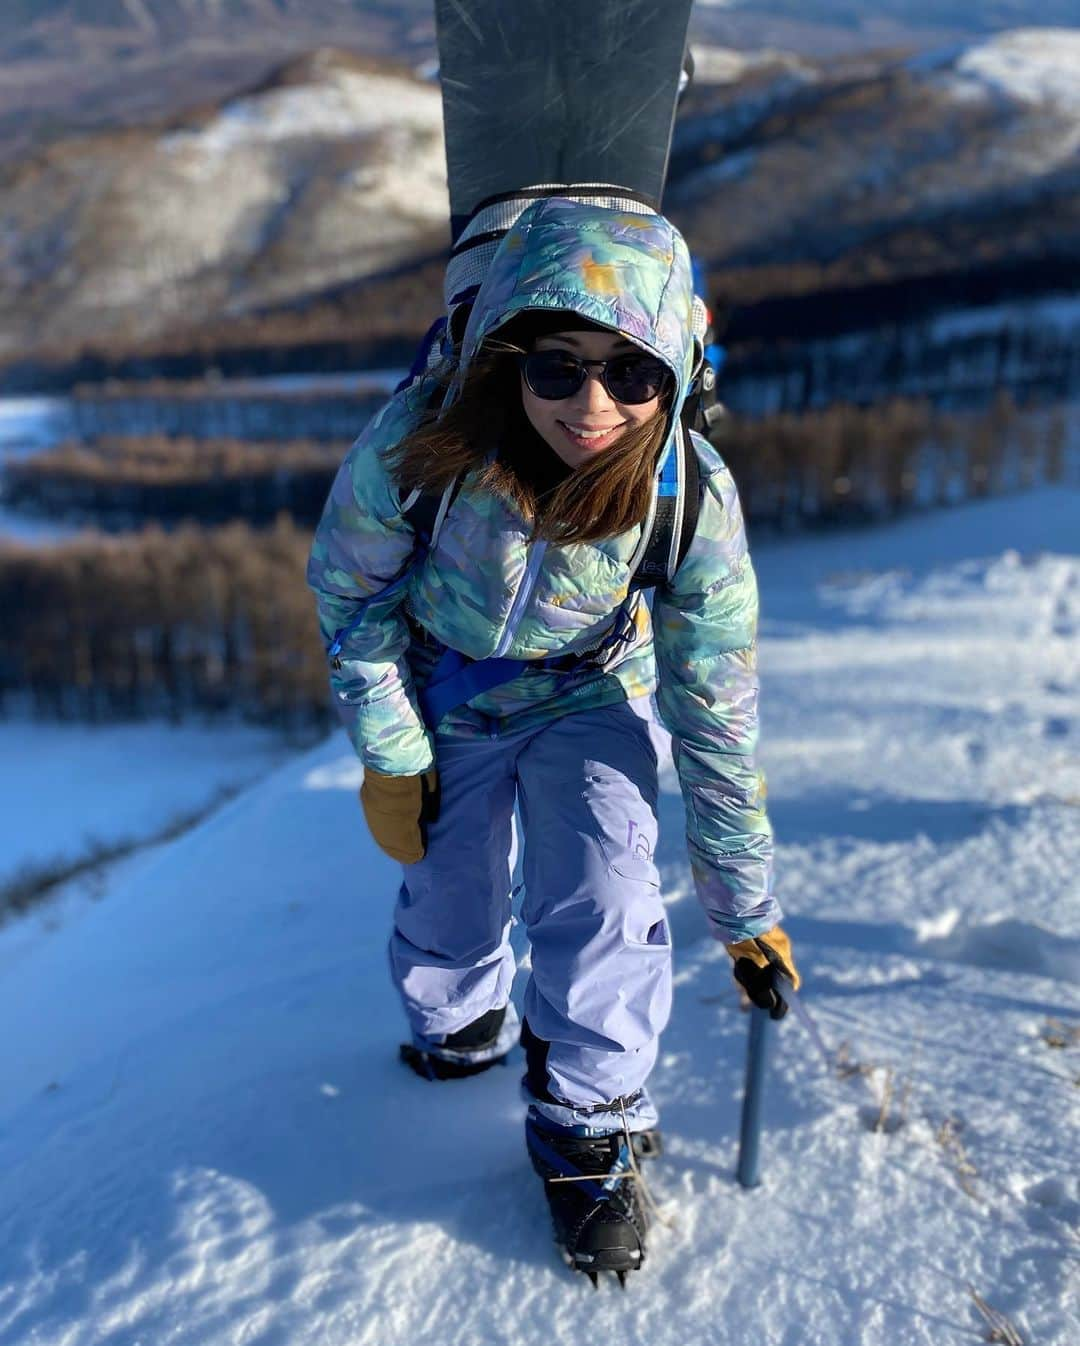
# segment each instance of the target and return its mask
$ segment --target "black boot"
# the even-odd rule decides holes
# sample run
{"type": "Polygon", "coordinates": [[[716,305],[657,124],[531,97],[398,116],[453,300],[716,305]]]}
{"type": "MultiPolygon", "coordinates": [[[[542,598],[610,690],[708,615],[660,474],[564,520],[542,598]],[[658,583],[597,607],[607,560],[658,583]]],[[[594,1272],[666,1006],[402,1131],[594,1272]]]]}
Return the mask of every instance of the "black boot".
{"type": "Polygon", "coordinates": [[[400,1059],[423,1078],[431,1080],[459,1079],[481,1073],[494,1065],[504,1063],[509,1052],[517,1042],[518,1022],[515,1014],[507,1015],[508,1007],[504,1006],[487,1012],[472,1023],[436,1043],[421,1048],[411,1043],[400,1046],[400,1059]]]}
{"type": "MultiPolygon", "coordinates": [[[[624,1286],[626,1272],[640,1268],[645,1258],[648,1217],[645,1199],[634,1171],[624,1133],[584,1136],[556,1129],[530,1115],[526,1122],[527,1145],[534,1169],[543,1178],[557,1243],[571,1268],[587,1273],[595,1286],[600,1271],[614,1271],[624,1286]],[[590,1180],[559,1181],[565,1178],[590,1180]]],[[[645,1131],[630,1134],[635,1162],[661,1153],[659,1132],[645,1131]]]]}

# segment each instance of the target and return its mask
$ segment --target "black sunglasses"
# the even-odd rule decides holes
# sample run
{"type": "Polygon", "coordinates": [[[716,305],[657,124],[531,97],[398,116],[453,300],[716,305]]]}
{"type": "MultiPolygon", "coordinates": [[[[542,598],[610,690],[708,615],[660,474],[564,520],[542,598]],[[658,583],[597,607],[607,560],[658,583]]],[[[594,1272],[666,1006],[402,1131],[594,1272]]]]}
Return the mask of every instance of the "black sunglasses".
{"type": "Polygon", "coordinates": [[[573,396],[585,383],[590,368],[598,368],[600,382],[613,401],[628,405],[643,404],[657,397],[669,387],[672,381],[671,371],[661,360],[644,353],[630,353],[616,356],[608,360],[584,360],[568,351],[554,349],[533,352],[519,356],[519,363],[527,386],[534,395],[543,400],[562,400],[573,396]]]}

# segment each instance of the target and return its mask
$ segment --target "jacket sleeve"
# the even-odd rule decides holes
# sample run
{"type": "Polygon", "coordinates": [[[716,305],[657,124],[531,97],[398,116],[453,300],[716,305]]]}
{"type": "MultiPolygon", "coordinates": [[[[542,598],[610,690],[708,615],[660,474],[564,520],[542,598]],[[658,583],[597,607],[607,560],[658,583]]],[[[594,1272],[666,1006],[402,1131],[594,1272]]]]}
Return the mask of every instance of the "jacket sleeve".
{"type": "Polygon", "coordinates": [[[314,538],[306,577],[316,596],[321,633],[328,650],[337,639],[341,646],[336,659],[331,659],[330,681],[333,698],[363,764],[388,775],[409,775],[426,771],[434,761],[432,740],[419,712],[407,655],[411,637],[402,610],[406,576],[414,551],[414,534],[401,514],[397,492],[385,469],[379,451],[410,429],[406,407],[396,398],[379,413],[351,449],[335,479],[314,538]]]}
{"type": "Polygon", "coordinates": [[[765,807],[765,781],[756,761],[758,730],[758,680],[756,668],[757,586],[749,555],[738,495],[731,475],[709,444],[695,436],[703,480],[703,497],[693,541],[671,584],[656,591],[653,612],[659,683],[656,699],[662,720],[671,734],[674,759],[686,808],[688,846],[695,883],[715,936],[730,943],[762,933],[776,925],[782,913],[772,893],[772,834],[765,807]]]}

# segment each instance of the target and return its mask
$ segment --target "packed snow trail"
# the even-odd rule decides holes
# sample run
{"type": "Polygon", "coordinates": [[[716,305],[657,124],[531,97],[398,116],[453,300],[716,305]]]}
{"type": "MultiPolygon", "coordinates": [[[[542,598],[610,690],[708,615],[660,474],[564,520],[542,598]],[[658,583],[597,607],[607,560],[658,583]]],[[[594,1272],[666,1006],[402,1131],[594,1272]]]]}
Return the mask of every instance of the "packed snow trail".
{"type": "Polygon", "coordinates": [[[413,1078],[394,1058],[404,1026],[386,975],[384,950],[396,869],[367,840],[354,794],[361,774],[341,736],[290,763],[173,844],[69,923],[7,960],[0,986],[0,1342],[7,1346],[174,1345],[469,1346],[618,1340],[622,1346],[759,1341],[774,1346],[968,1346],[986,1334],[971,1288],[1037,1346],[1072,1346],[1080,1337],[1076,1291],[1080,1045],[1080,856],[1078,491],[1059,488],[910,519],[885,528],[757,545],[763,596],[764,751],[779,846],[780,889],[805,982],[804,1001],[845,1068],[827,1073],[802,1027],[790,1017],[778,1033],[767,1101],[762,1188],[744,1193],[733,1180],[746,1031],[723,950],[709,938],[688,881],[676,780],[666,773],[660,860],[676,946],[676,1006],[653,1081],[668,1145],[651,1178],[672,1226],[655,1228],[648,1262],[623,1293],[572,1277],[554,1256],[541,1186],[527,1165],[515,1067],[440,1086],[413,1078]]]}

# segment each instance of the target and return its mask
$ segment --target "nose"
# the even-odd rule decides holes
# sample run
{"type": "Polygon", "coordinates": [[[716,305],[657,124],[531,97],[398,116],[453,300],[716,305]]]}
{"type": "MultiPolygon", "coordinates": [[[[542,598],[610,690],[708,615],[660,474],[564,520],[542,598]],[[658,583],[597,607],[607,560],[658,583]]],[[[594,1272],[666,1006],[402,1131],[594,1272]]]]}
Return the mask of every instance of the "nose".
{"type": "Polygon", "coordinates": [[[586,369],[587,377],[574,398],[575,405],[585,412],[603,412],[615,405],[601,381],[600,375],[602,371],[591,367],[586,369]]]}

